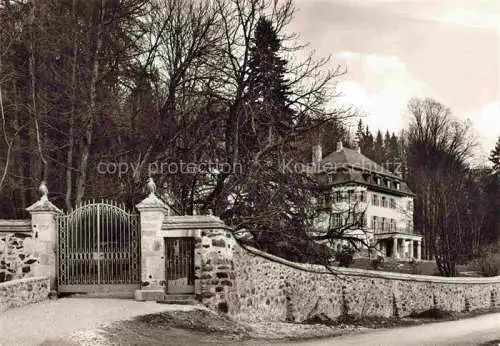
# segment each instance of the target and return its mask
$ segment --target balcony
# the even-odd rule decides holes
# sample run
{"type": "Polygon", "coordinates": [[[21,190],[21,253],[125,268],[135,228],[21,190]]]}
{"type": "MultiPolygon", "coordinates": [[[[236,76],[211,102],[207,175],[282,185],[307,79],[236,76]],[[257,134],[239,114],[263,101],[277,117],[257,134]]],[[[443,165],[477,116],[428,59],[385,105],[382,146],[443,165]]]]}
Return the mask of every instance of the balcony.
{"type": "Polygon", "coordinates": [[[374,234],[377,235],[398,233],[403,234],[416,235],[414,228],[406,227],[395,227],[389,224],[385,224],[383,228],[381,223],[380,223],[376,225],[376,226],[373,230],[374,234]]]}

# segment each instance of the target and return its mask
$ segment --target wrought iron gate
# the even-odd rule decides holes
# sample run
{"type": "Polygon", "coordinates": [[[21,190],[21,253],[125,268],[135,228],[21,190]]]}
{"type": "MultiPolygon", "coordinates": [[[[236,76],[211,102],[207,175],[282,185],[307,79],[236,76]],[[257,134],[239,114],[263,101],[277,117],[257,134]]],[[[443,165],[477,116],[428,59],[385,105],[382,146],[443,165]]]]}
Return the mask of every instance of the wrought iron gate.
{"type": "Polygon", "coordinates": [[[112,202],[94,203],[83,204],[67,215],[57,217],[58,234],[59,238],[58,265],[58,288],[60,292],[107,292],[132,290],[138,287],[140,283],[140,243],[139,218],[137,214],[132,214],[112,202]]]}
{"type": "Polygon", "coordinates": [[[178,238],[165,238],[166,266],[166,273],[167,293],[173,294],[186,293],[194,293],[194,283],[195,279],[194,272],[194,238],[186,237],[180,237],[178,238]]]}

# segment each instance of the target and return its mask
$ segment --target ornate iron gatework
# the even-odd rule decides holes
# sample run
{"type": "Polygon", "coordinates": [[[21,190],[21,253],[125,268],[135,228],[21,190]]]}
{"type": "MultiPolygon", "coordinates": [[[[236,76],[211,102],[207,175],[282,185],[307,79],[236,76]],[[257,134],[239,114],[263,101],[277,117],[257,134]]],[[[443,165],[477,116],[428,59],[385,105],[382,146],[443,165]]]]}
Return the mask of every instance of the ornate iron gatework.
{"type": "Polygon", "coordinates": [[[112,202],[86,202],[67,215],[57,217],[58,234],[59,238],[58,264],[58,288],[60,292],[112,292],[116,290],[132,290],[140,286],[140,241],[139,218],[137,214],[130,213],[123,208],[112,202]]]}

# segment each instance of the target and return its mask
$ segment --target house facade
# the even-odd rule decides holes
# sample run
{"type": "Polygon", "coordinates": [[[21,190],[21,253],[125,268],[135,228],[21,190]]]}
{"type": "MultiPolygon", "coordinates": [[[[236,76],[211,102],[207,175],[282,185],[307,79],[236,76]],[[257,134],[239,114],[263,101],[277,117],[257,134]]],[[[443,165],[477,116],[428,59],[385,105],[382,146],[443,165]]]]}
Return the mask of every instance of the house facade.
{"type": "MultiPolygon", "coordinates": [[[[313,164],[315,168],[315,176],[324,189],[324,199],[318,202],[318,216],[314,228],[320,232],[331,226],[343,231],[343,236],[361,240],[363,243],[373,245],[385,257],[396,259],[421,259],[422,236],[415,231],[413,225],[414,194],[400,176],[395,174],[363,155],[359,149],[353,149],[345,148],[339,141],[336,151],[323,157],[321,147],[316,145],[313,149],[313,164]]],[[[349,241],[341,240],[332,245],[338,247],[349,241]]]]}

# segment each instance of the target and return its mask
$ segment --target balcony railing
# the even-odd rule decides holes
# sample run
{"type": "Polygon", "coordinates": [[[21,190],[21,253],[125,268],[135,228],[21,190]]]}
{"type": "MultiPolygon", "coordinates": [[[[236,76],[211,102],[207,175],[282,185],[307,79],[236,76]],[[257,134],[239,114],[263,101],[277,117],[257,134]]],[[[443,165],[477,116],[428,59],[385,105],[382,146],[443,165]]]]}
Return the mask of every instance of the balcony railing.
{"type": "Polygon", "coordinates": [[[396,227],[389,225],[385,225],[383,228],[381,224],[377,225],[374,229],[374,233],[377,234],[397,233],[414,234],[414,230],[413,228],[405,227],[396,227]]]}

